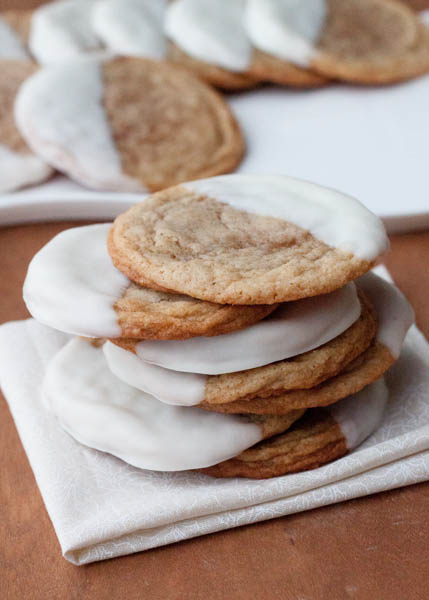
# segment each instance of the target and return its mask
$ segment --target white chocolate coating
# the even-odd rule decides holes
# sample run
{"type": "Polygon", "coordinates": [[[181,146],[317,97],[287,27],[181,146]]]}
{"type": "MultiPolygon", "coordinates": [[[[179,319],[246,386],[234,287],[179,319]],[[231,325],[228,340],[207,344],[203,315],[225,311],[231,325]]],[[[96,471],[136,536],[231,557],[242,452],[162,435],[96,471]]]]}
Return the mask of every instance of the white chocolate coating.
{"type": "Polygon", "coordinates": [[[186,340],[148,341],[139,342],[136,346],[136,353],[143,361],[172,370],[213,375],[240,371],[258,367],[298,355],[318,347],[340,335],[358,319],[361,309],[354,284],[352,283],[332,293],[283,304],[267,318],[251,326],[239,331],[212,337],[197,337],[186,340]]]}
{"type": "Polygon", "coordinates": [[[110,225],[94,225],[66,230],[55,237],[35,255],[29,266],[24,286],[24,300],[30,312],[39,322],[64,332],[90,337],[118,337],[121,332],[113,306],[129,284],[129,280],[114,267],[106,248],[106,237],[110,225]]]}
{"type": "Polygon", "coordinates": [[[60,0],[40,7],[34,11],[30,30],[29,45],[32,53],[40,64],[49,64],[72,59],[82,54],[101,50],[101,46],[92,28],[90,15],[96,0],[60,0]]]}
{"type": "Polygon", "coordinates": [[[120,157],[114,143],[104,109],[102,105],[104,88],[100,61],[86,59],[47,67],[41,70],[24,82],[17,96],[15,111],[17,125],[27,142],[34,151],[48,162],[78,181],[91,188],[116,191],[143,191],[143,186],[137,181],[123,173],[120,157]]]}
{"type": "Polygon", "coordinates": [[[247,32],[254,46],[265,52],[303,67],[308,67],[313,57],[317,54],[316,45],[324,24],[327,13],[326,0],[247,0],[246,23],[247,32]]]}
{"type": "Polygon", "coordinates": [[[38,157],[31,153],[25,154],[18,153],[0,143],[0,193],[10,192],[26,186],[39,183],[50,177],[53,173],[53,169],[38,157]]]}
{"type": "Polygon", "coordinates": [[[30,58],[28,53],[24,45],[18,35],[9,24],[4,21],[0,15],[0,59],[6,59],[29,60],[30,58]]]}
{"type": "Polygon", "coordinates": [[[388,249],[388,241],[382,221],[357,200],[341,192],[304,181],[284,176],[258,175],[225,175],[186,183],[182,185],[198,194],[206,195],[240,210],[259,215],[275,217],[291,222],[310,232],[313,236],[331,246],[345,252],[353,254],[358,258],[372,261],[388,249]]]}
{"type": "Polygon", "coordinates": [[[80,339],[73,339],[52,360],[48,367],[44,383],[43,392],[48,405],[66,431],[81,443],[104,452],[108,452],[137,467],[154,470],[176,471],[206,467],[233,457],[262,439],[261,428],[241,417],[211,413],[197,408],[175,407],[162,403],[151,396],[126,385],[114,376],[108,368],[102,350],[80,339]]]}
{"type": "Polygon", "coordinates": [[[94,7],[92,14],[92,27],[107,48],[116,53],[129,56],[138,56],[155,59],[164,59],[167,53],[167,40],[164,34],[163,27],[164,14],[167,4],[166,0],[101,0],[94,7]]]}
{"type": "Polygon", "coordinates": [[[191,56],[195,58],[227,69],[231,71],[244,71],[250,66],[252,58],[252,48],[244,27],[244,16],[245,0],[176,0],[170,4],[167,11],[165,23],[165,30],[167,34],[174,42],[178,46],[191,56]]]}
{"type": "Polygon", "coordinates": [[[375,382],[367,386],[359,392],[327,407],[332,416],[341,427],[343,433],[346,438],[347,447],[350,451],[359,445],[380,425],[389,396],[389,393],[383,377],[375,382]]]}
{"type": "Polygon", "coordinates": [[[109,369],[121,380],[131,386],[143,391],[168,404],[180,406],[193,406],[198,404],[204,399],[206,376],[198,374],[178,372],[147,363],[132,353],[110,342],[107,342],[102,346],[109,369]]]}
{"type": "Polygon", "coordinates": [[[396,360],[399,356],[406,333],[414,321],[414,311],[404,296],[397,287],[373,273],[368,273],[357,280],[358,285],[365,293],[369,298],[375,309],[378,317],[378,323],[377,340],[386,346],[390,351],[396,360]]]}

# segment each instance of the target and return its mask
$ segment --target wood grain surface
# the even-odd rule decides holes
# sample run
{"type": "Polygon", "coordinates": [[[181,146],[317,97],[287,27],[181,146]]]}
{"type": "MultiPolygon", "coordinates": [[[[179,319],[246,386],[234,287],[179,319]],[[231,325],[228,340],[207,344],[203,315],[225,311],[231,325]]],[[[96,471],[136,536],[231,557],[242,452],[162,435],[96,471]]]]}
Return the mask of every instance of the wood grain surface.
{"type": "MultiPolygon", "coordinates": [[[[81,567],[74,567],[62,558],[56,537],[48,517],[5,401],[0,399],[0,455],[2,459],[0,482],[0,598],[10,600],[44,599],[55,600],[143,599],[152,600],[269,600],[274,599],[289,600],[426,600],[429,596],[429,528],[427,516],[429,500],[429,483],[417,485],[207,536],[121,558],[81,567]]],[[[57,223],[24,226],[0,229],[0,322],[28,317],[21,295],[22,285],[28,263],[34,253],[56,233],[73,224],[57,223]]],[[[392,237],[392,250],[385,262],[397,283],[414,305],[419,326],[429,337],[429,232],[392,237]]],[[[31,7],[42,3],[29,0],[0,0],[0,9],[31,7]]],[[[429,8],[429,0],[412,0],[411,4],[419,8],[429,8]]]]}

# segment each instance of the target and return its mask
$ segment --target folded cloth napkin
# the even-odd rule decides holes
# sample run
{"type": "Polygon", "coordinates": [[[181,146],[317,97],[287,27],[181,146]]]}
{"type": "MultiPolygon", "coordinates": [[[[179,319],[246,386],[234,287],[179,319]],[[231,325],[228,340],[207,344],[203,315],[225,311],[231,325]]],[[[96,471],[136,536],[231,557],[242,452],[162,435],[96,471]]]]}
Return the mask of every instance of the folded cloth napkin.
{"type": "Polygon", "coordinates": [[[333,463],[311,471],[265,480],[214,479],[195,473],[164,473],[139,470],[109,455],[82,446],[61,429],[53,416],[46,411],[40,396],[40,389],[46,367],[51,357],[68,341],[69,337],[31,320],[9,323],[0,327],[0,381],[49,514],[54,526],[65,558],[78,565],[144,550],[204,534],[272,518],[423,481],[429,478],[429,345],[415,326],[409,331],[400,359],[386,376],[391,398],[382,426],[356,450],[333,463]]]}

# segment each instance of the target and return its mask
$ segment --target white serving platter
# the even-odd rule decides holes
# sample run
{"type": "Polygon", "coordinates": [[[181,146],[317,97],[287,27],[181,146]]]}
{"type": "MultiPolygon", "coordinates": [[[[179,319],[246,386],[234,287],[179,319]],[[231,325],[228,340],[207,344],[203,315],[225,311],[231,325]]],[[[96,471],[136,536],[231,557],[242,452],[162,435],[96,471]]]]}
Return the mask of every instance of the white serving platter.
{"type": "MultiPolygon", "coordinates": [[[[346,85],[332,85],[318,90],[296,91],[284,88],[270,87],[228,95],[228,99],[243,129],[248,148],[246,156],[237,172],[278,173],[306,179],[341,190],[358,198],[374,212],[383,218],[389,232],[417,230],[429,227],[429,75],[413,81],[393,86],[371,88],[346,85]]],[[[9,194],[0,195],[0,225],[9,225],[28,222],[67,219],[111,219],[136,201],[142,199],[143,195],[94,192],[86,189],[62,177],[57,177],[46,184],[9,194]]]]}

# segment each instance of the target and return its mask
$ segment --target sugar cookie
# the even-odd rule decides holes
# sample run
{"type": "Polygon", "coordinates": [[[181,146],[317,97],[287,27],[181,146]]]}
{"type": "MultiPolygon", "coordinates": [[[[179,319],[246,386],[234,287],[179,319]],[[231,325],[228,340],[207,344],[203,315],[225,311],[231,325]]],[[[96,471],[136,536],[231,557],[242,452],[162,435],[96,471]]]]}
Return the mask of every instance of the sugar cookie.
{"type": "Polygon", "coordinates": [[[227,105],[219,95],[187,71],[169,64],[134,58],[120,58],[101,61],[96,60],[76,61],[43,69],[27,81],[21,90],[17,100],[16,111],[17,124],[30,145],[51,164],[83,184],[97,189],[117,191],[134,191],[155,190],[191,177],[202,177],[231,170],[240,162],[244,149],[244,143],[238,126],[227,105]]]}
{"type": "Polygon", "coordinates": [[[132,207],[115,220],[108,242],[109,252],[116,266],[132,280],[147,285],[148,280],[167,289],[214,302],[237,304],[252,304],[289,301],[330,292],[369,270],[378,256],[389,246],[382,222],[356,200],[339,192],[300,180],[279,176],[231,175],[187,183],[165,190],[132,207]]]}
{"type": "Polygon", "coordinates": [[[389,83],[417,76],[429,71],[429,35],[412,10],[402,3],[392,0],[309,0],[303,3],[298,0],[249,0],[246,12],[246,25],[251,41],[260,49],[277,57],[314,70],[325,76],[361,83],[374,84],[389,83]]]}

